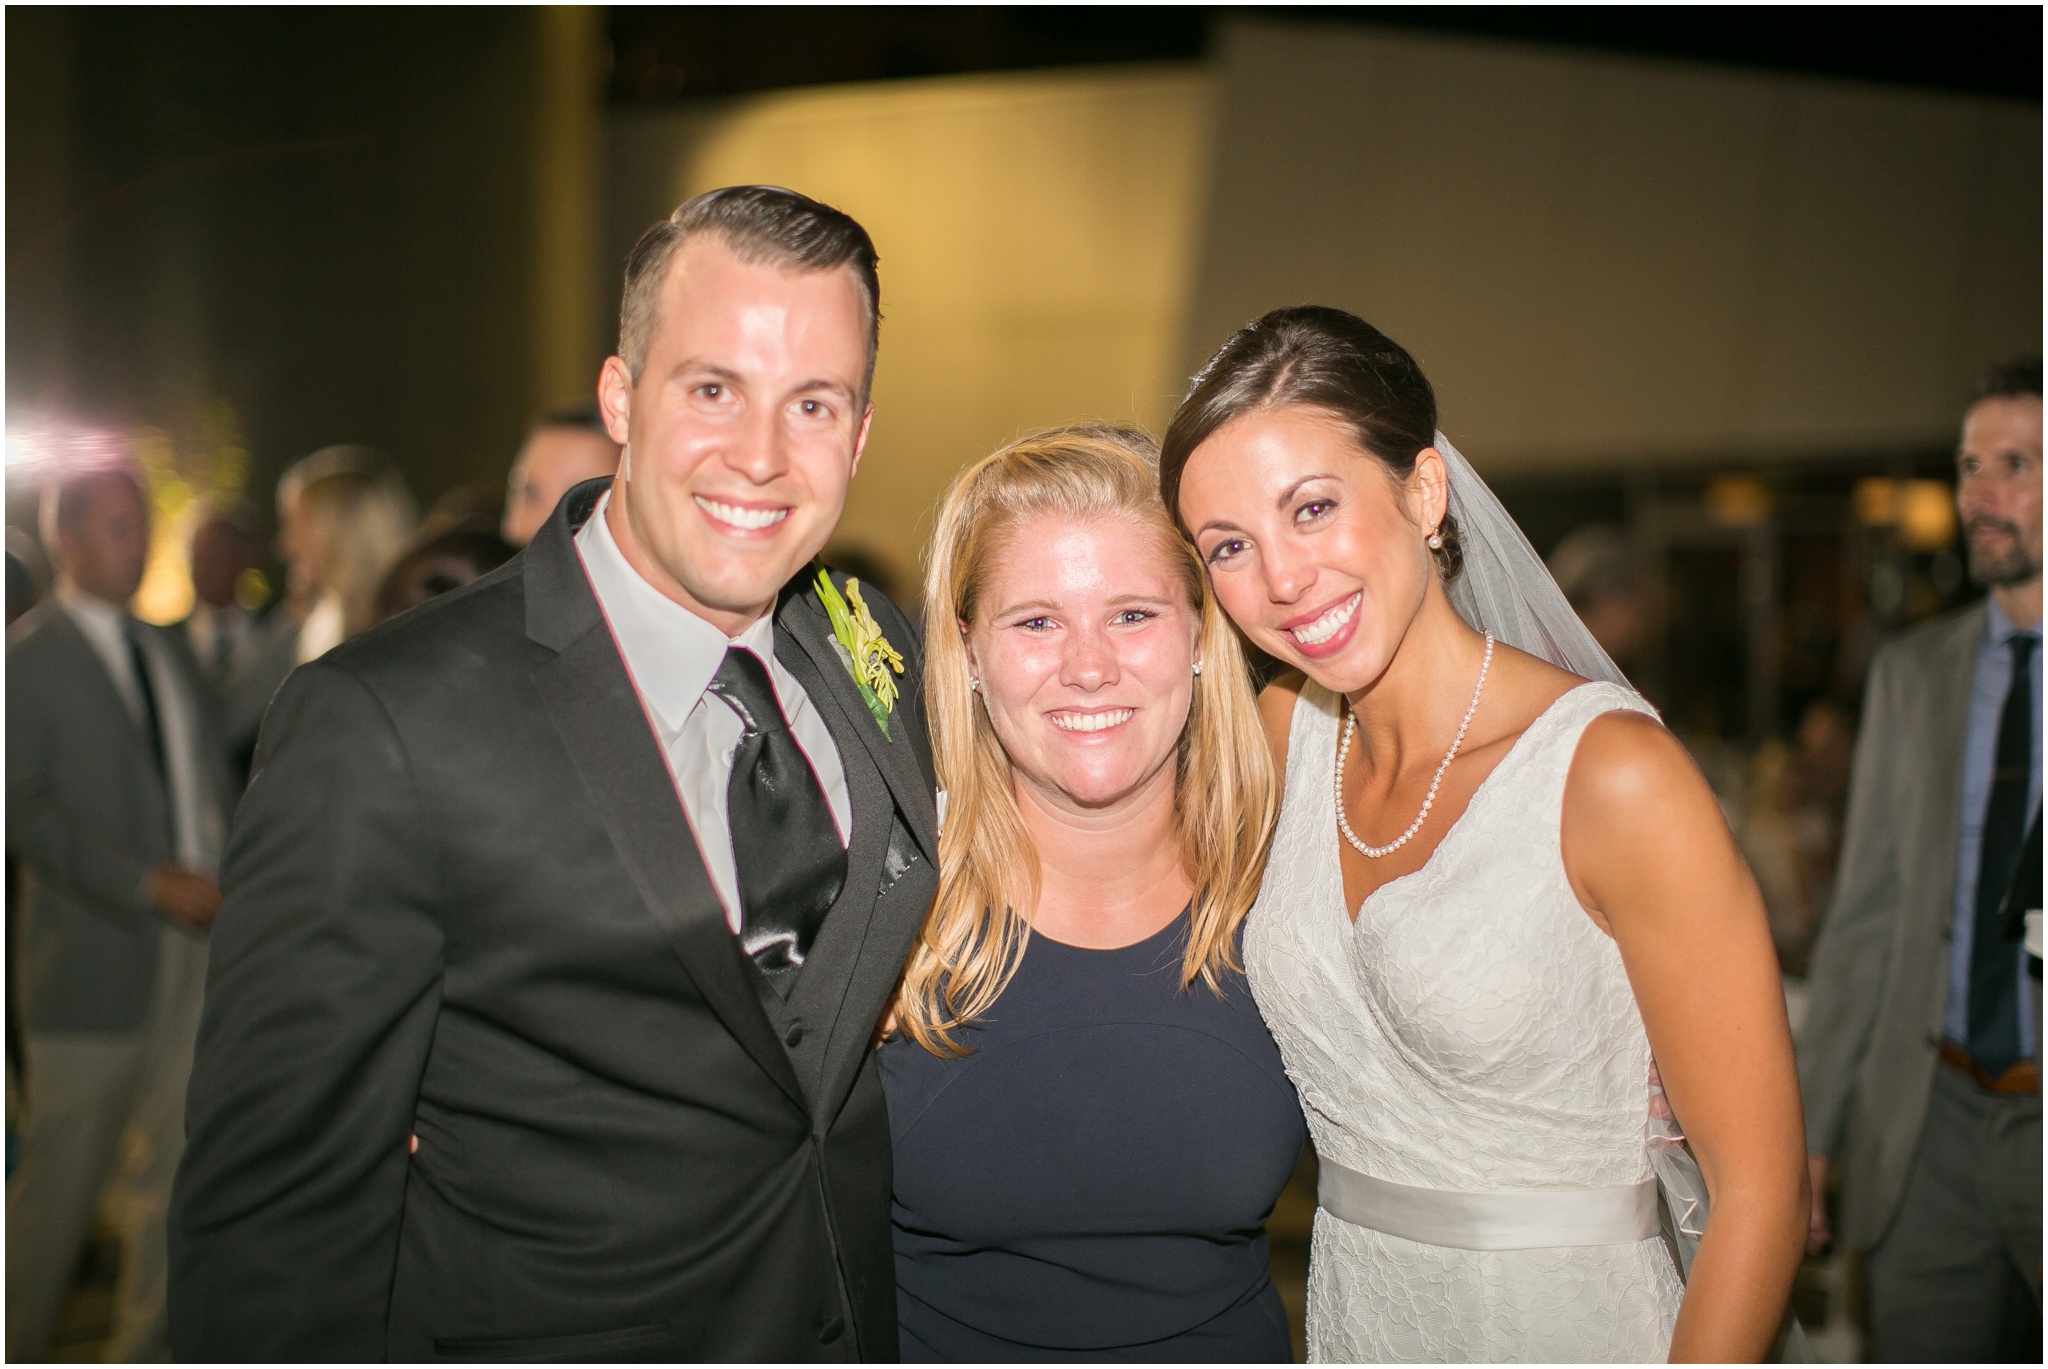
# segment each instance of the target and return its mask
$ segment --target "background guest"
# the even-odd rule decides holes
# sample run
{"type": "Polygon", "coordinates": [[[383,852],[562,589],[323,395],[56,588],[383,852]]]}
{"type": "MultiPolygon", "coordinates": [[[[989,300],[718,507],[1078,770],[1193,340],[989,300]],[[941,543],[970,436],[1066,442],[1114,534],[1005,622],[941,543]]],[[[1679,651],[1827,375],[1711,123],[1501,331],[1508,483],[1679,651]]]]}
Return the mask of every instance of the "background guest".
{"type": "MultiPolygon", "coordinates": [[[[12,952],[17,943],[19,876],[19,860],[10,845],[5,854],[5,930],[7,953],[4,958],[6,989],[5,1020],[6,1114],[5,1169],[11,1175],[14,1166],[22,1088],[25,1077],[25,1050],[18,987],[17,958],[12,952]]],[[[10,629],[39,599],[37,580],[30,567],[32,558],[15,543],[28,541],[25,535],[9,528],[5,555],[6,625],[10,629]]]]}
{"type": "Polygon", "coordinates": [[[569,488],[583,481],[613,475],[619,465],[620,449],[607,432],[595,407],[550,413],[535,421],[510,470],[501,533],[514,548],[525,547],[569,488]]]}
{"type": "Polygon", "coordinates": [[[417,524],[416,506],[404,489],[357,470],[335,471],[307,484],[299,497],[288,549],[293,580],[313,596],[313,604],[300,628],[297,656],[300,664],[314,659],[376,622],[376,589],[411,540],[417,524]]]}
{"type": "Polygon", "coordinates": [[[1571,531],[1548,557],[1548,568],[1582,622],[1614,663],[1626,673],[1632,672],[1651,625],[1651,606],[1640,556],[1621,528],[1610,524],[1585,524],[1571,531]]]}
{"type": "MultiPolygon", "coordinates": [[[[387,512],[377,533],[385,560],[373,570],[344,578],[366,579],[361,616],[367,622],[378,578],[410,538],[415,506],[401,474],[388,456],[367,446],[344,444],[323,448],[293,464],[280,477],[276,492],[278,525],[277,552],[286,565],[286,581],[280,605],[267,617],[261,644],[230,686],[223,707],[223,725],[230,754],[246,772],[265,709],[278,688],[297,665],[324,652],[343,638],[346,613],[338,595],[321,621],[306,631],[327,587],[327,532],[334,521],[309,511],[304,498],[309,487],[337,474],[357,477],[349,488],[358,495],[365,486],[377,489],[376,500],[387,512]]],[[[334,549],[337,558],[354,555],[345,544],[334,549]]],[[[335,505],[354,503],[335,490],[335,505]]]]}
{"type": "Polygon", "coordinates": [[[480,531],[498,535],[503,520],[506,492],[502,484],[495,481],[471,481],[449,487],[428,509],[418,525],[417,541],[422,543],[452,531],[480,531]]]}
{"type": "Polygon", "coordinates": [[[1836,701],[1823,697],[1809,702],[1791,740],[1767,740],[1750,760],[1748,801],[1739,815],[1738,838],[1763,893],[1780,964],[1788,975],[1803,977],[1807,971],[1813,940],[1831,902],[1855,732],[1852,714],[1836,701]]]}
{"type": "Polygon", "coordinates": [[[41,598],[41,585],[34,569],[36,561],[30,538],[11,527],[7,532],[5,553],[6,595],[5,621],[9,628],[41,598]]]}
{"type": "Polygon", "coordinates": [[[376,596],[376,619],[380,622],[471,582],[501,566],[517,552],[493,531],[460,528],[431,537],[406,552],[385,576],[376,596]]]}
{"type": "Polygon", "coordinates": [[[2041,372],[2039,359],[1992,369],[1966,413],[1957,458],[1958,500],[1972,578],[1990,587],[1989,600],[1926,624],[1879,650],[1871,666],[1833,907],[1814,947],[1810,1006],[1799,1057],[1815,1195],[1808,1248],[1819,1250],[1832,1236],[1820,1194],[1830,1157],[1841,1157],[1843,1238],[1867,1254],[1874,1359],[1892,1361],[2039,1361],[2041,1349],[2041,1112],[2035,989],[2020,941],[2006,929],[2003,906],[2029,840],[2038,845],[2041,796],[2042,432],[2041,372]]]}
{"type": "Polygon", "coordinates": [[[43,532],[60,572],[56,595],[21,621],[7,655],[7,838],[25,866],[20,957],[26,1023],[27,1107],[19,1159],[7,1189],[7,1349],[10,1360],[42,1359],[83,1238],[98,1206],[124,1245],[108,1360],[162,1358],[166,1353],[164,1212],[182,1144],[183,1101],[204,986],[205,940],[221,895],[214,879],[232,794],[206,686],[181,632],[139,623],[124,607],[141,582],[149,540],[149,509],[136,479],[118,469],[79,476],[48,489],[43,532]]]}
{"type": "Polygon", "coordinates": [[[212,507],[192,531],[190,561],[195,603],[184,625],[192,650],[215,689],[225,691],[259,648],[260,617],[237,600],[240,579],[258,564],[262,547],[254,525],[253,509],[240,502],[212,507]]]}
{"type": "Polygon", "coordinates": [[[395,500],[411,505],[411,497],[402,474],[392,459],[377,449],[359,444],[336,444],[316,451],[294,463],[280,475],[276,491],[279,554],[287,563],[286,601],[302,621],[318,597],[312,565],[299,546],[304,523],[303,495],[317,481],[338,473],[354,473],[386,488],[395,500]]]}

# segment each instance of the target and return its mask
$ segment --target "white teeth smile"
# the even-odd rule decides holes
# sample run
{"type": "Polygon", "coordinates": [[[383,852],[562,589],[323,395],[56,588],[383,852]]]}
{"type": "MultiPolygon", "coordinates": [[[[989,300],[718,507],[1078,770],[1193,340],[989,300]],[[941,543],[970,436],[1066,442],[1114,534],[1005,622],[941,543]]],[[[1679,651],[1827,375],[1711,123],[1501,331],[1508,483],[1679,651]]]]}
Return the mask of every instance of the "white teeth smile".
{"type": "Polygon", "coordinates": [[[1351,620],[1359,605],[1362,595],[1361,591],[1356,593],[1311,623],[1290,631],[1300,644],[1310,646],[1326,641],[1351,620]]]}
{"type": "Polygon", "coordinates": [[[1096,713],[1051,713],[1047,716],[1054,726],[1072,732],[1096,732],[1122,724],[1133,716],[1135,710],[1128,708],[1119,708],[1096,713]]]}
{"type": "Polygon", "coordinates": [[[787,517],[790,509],[749,509],[735,506],[701,496],[694,496],[696,504],[715,519],[742,529],[757,530],[773,526],[787,517]]]}

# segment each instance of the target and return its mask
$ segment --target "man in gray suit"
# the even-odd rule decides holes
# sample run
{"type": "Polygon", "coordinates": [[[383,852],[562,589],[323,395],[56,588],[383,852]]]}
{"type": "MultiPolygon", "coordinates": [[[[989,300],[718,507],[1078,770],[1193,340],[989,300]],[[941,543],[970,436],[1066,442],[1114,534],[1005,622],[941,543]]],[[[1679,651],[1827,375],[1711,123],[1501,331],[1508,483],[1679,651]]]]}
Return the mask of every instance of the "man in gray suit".
{"type": "Polygon", "coordinates": [[[207,931],[221,897],[214,877],[232,797],[208,692],[182,633],[137,622],[124,608],[141,581],[149,538],[148,503],[126,471],[102,470],[73,478],[48,491],[43,532],[61,573],[55,595],[16,624],[7,653],[7,841],[24,866],[17,967],[26,1020],[26,1123],[7,1193],[7,1357],[42,1359],[82,1241],[97,1207],[120,1234],[124,1247],[109,1360],[163,1358],[166,1352],[164,1217],[183,1137],[183,1101],[204,987],[207,931]]]}
{"type": "Polygon", "coordinates": [[[2042,1169],[2037,986],[2005,905],[2027,843],[2038,846],[2041,797],[2042,413],[2040,361],[1995,367],[1966,413],[1958,456],[1958,500],[1973,578],[1990,588],[1989,600],[1922,626],[1879,650],[1870,669],[1836,894],[1815,949],[1799,1063],[1816,1194],[1809,1245],[1816,1252],[1832,1238],[1819,1198],[1830,1157],[1841,1159],[1843,1239],[1868,1254],[1873,1358],[1886,1361],[2005,1361],[2040,1358],[2042,1169]]]}

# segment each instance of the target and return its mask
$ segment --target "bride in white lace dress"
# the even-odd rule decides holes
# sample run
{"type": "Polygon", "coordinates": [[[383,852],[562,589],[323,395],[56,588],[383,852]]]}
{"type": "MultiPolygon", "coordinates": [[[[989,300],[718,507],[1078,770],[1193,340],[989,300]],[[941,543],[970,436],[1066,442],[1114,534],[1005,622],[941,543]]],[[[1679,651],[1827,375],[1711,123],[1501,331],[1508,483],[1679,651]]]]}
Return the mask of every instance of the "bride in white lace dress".
{"type": "Polygon", "coordinates": [[[1435,431],[1434,395],[1407,352],[1348,313],[1309,308],[1279,311],[1238,332],[1206,367],[1167,431],[1161,484],[1209,566],[1219,601],[1257,646],[1304,673],[1279,680],[1261,700],[1286,787],[1264,885],[1244,937],[1248,975],[1305,1106],[1322,1173],[1309,1276],[1311,1361],[1759,1359],[1777,1332],[1804,1241],[1806,1171],[1789,1034],[1761,901],[1708,789],[1677,744],[1584,632],[1483,486],[1435,431]],[[1685,1285],[1660,1230],[1651,1138],[1653,1051],[1712,1198],[1712,1216],[1685,1285]],[[1460,583],[1460,523],[1486,513],[1495,543],[1482,584],[1460,583]],[[1508,642],[1607,678],[1592,683],[1508,642]],[[1525,596],[1498,569],[1521,554],[1525,596]]]}

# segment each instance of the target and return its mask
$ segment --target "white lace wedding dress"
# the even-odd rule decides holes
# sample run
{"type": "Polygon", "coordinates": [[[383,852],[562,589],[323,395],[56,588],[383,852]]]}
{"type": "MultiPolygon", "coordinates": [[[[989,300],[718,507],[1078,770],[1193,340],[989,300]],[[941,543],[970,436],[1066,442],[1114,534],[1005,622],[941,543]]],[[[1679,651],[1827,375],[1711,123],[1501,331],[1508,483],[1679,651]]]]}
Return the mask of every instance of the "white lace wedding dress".
{"type": "MultiPolygon", "coordinates": [[[[1283,807],[1261,894],[1246,928],[1244,948],[1250,983],[1298,1087],[1319,1158],[1393,1184],[1467,1195],[1526,1194],[1642,1184],[1653,1177],[1647,1143],[1650,1049],[1617,948],[1581,908],[1563,869],[1559,836],[1564,781],[1582,731],[1597,716],[1618,709],[1649,710],[1629,690],[1591,682],[1569,692],[1533,723],[1488,778],[1424,867],[1370,894],[1353,925],[1346,915],[1331,778],[1341,716],[1332,694],[1307,685],[1292,716],[1283,807]]],[[[1515,1249],[1474,1249],[1420,1242],[1340,1219],[1323,1207],[1314,1218],[1307,1331],[1310,1361],[1660,1361],[1665,1359],[1683,1288],[1662,1239],[1515,1249]]]]}

